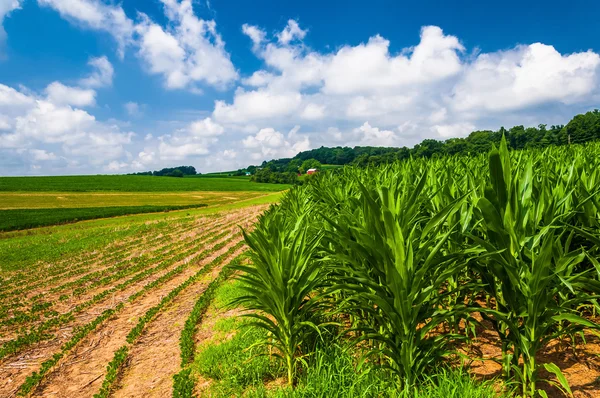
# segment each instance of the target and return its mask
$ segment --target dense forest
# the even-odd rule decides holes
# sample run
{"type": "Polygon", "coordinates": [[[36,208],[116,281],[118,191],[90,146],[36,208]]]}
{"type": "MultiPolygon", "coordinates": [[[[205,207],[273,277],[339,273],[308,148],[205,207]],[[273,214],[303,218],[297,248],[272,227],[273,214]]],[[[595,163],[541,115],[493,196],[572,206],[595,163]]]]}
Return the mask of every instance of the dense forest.
{"type": "Polygon", "coordinates": [[[508,142],[509,148],[515,150],[533,148],[541,148],[553,145],[565,145],[571,143],[582,143],[600,139],[600,110],[596,110],[575,116],[567,125],[549,126],[541,124],[537,127],[516,126],[509,129],[502,127],[496,131],[487,130],[475,131],[464,138],[453,138],[443,141],[432,139],[426,139],[412,148],[403,147],[399,148],[383,147],[323,147],[299,153],[293,158],[289,158],[265,161],[258,167],[252,166],[244,170],[250,171],[253,175],[256,169],[269,169],[273,179],[288,179],[271,173],[297,173],[300,167],[304,161],[313,159],[323,164],[343,165],[350,164],[360,166],[384,164],[413,157],[424,157],[428,158],[445,155],[486,153],[492,148],[492,144],[498,144],[504,134],[508,142]]]}

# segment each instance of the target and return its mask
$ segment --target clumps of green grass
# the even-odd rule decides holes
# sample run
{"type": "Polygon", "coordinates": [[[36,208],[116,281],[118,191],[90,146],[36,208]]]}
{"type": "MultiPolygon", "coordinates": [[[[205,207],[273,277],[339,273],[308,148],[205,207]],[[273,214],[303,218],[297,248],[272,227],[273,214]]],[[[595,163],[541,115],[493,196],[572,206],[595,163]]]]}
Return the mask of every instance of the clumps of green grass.
{"type": "Polygon", "coordinates": [[[221,324],[222,332],[232,331],[241,328],[231,339],[215,345],[209,345],[198,354],[194,366],[196,371],[205,377],[209,377],[215,381],[211,392],[220,397],[228,397],[240,395],[249,387],[258,388],[266,381],[274,379],[284,374],[284,369],[275,361],[268,356],[264,346],[256,345],[267,337],[265,330],[254,327],[243,327],[242,321],[236,319],[236,322],[227,322],[228,330],[221,324]]]}
{"type": "Polygon", "coordinates": [[[297,384],[292,388],[287,387],[277,388],[278,383],[273,383],[274,387],[268,388],[269,382],[281,377],[286,373],[279,363],[269,359],[264,346],[256,345],[267,336],[263,328],[245,325],[238,319],[230,318],[220,323],[223,332],[239,330],[235,336],[227,341],[208,346],[199,353],[195,365],[196,371],[214,381],[210,392],[213,397],[226,397],[241,396],[253,398],[353,398],[357,397],[400,398],[500,398],[509,396],[495,390],[493,381],[479,382],[474,380],[464,371],[441,368],[439,373],[425,378],[418,387],[402,388],[397,381],[388,370],[365,363],[358,367],[356,352],[332,343],[320,346],[306,362],[298,374],[297,384]]]}

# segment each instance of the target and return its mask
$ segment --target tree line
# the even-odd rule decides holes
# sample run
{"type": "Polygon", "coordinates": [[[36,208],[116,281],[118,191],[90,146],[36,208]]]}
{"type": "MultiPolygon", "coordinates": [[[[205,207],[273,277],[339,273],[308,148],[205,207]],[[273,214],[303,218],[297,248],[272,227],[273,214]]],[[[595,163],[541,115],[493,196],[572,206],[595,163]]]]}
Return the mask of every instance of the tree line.
{"type": "Polygon", "coordinates": [[[195,167],[191,166],[177,166],[179,167],[168,168],[164,168],[158,171],[151,171],[132,173],[129,175],[147,175],[156,176],[177,177],[183,177],[186,175],[194,175],[198,174],[196,171],[195,167]]]}
{"type": "Polygon", "coordinates": [[[271,178],[278,179],[273,173],[297,173],[303,162],[307,160],[313,160],[323,164],[364,166],[384,164],[406,159],[422,157],[428,158],[446,155],[473,154],[490,152],[493,144],[498,145],[503,135],[506,137],[509,149],[517,150],[521,149],[540,148],[556,145],[566,145],[572,143],[583,143],[600,139],[600,110],[597,109],[586,113],[577,115],[566,125],[553,125],[549,127],[544,124],[534,127],[515,126],[509,129],[502,127],[498,131],[486,130],[474,131],[464,138],[452,138],[442,141],[431,139],[426,139],[412,148],[378,147],[367,146],[345,147],[322,147],[298,153],[295,157],[265,161],[259,166],[251,166],[245,169],[254,174],[256,170],[269,169],[271,178]]]}

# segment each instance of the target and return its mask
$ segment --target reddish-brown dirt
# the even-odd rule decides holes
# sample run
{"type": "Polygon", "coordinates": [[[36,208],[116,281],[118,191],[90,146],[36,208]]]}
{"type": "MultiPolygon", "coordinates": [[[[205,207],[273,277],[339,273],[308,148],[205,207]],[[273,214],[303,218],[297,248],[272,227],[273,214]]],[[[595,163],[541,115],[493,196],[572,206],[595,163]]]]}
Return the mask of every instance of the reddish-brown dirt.
{"type": "MultiPolygon", "coordinates": [[[[594,334],[585,333],[586,344],[578,340],[574,354],[569,341],[561,346],[555,340],[537,357],[538,363],[555,363],[561,370],[569,383],[575,398],[600,398],[600,338],[594,334]]],[[[500,378],[502,374],[502,368],[500,364],[492,359],[501,359],[502,352],[500,340],[491,327],[486,321],[482,321],[483,326],[478,331],[478,335],[472,345],[463,348],[470,356],[482,359],[466,363],[470,372],[477,378],[483,379],[500,378]]],[[[561,398],[565,395],[557,388],[545,382],[540,382],[538,388],[545,390],[550,398],[561,398]]],[[[541,370],[540,377],[544,379],[556,380],[555,376],[541,370]]]]}

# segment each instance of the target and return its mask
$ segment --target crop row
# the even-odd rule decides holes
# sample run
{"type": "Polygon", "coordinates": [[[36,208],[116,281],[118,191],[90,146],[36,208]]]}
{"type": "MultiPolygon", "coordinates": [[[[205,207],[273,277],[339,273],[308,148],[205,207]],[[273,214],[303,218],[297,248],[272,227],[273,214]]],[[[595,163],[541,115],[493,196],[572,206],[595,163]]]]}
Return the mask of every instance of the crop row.
{"type": "MultiPolygon", "coordinates": [[[[92,253],[86,252],[79,256],[70,257],[51,266],[40,264],[34,269],[38,271],[29,270],[25,274],[27,279],[22,277],[14,278],[14,284],[19,285],[12,291],[6,291],[0,295],[0,299],[10,296],[22,294],[38,287],[53,285],[56,281],[74,276],[83,273],[92,268],[95,269],[100,265],[113,263],[130,255],[133,251],[139,247],[146,247],[155,243],[172,234],[181,234],[198,226],[191,222],[190,225],[183,227],[181,223],[173,223],[171,224],[165,224],[165,227],[158,230],[146,229],[141,233],[135,234],[135,238],[121,241],[116,241],[104,248],[103,252],[99,253],[92,253]],[[146,238],[148,234],[156,235],[150,239],[146,238]],[[159,237],[158,231],[164,235],[159,237]],[[29,284],[23,282],[30,280],[29,284]]],[[[11,285],[7,283],[6,287],[11,285]]]]}
{"type": "Polygon", "coordinates": [[[195,352],[195,333],[197,327],[213,299],[217,289],[221,284],[231,276],[234,267],[240,264],[245,255],[241,254],[235,258],[226,266],[225,266],[216,279],[212,281],[202,295],[197,300],[192,311],[186,321],[180,337],[181,371],[173,376],[173,397],[179,398],[192,397],[195,383],[191,375],[191,370],[190,365],[193,361],[195,352]]]}
{"type": "MultiPolygon", "coordinates": [[[[138,258],[123,262],[107,269],[120,270],[117,274],[94,281],[92,284],[85,287],[77,287],[85,282],[101,275],[95,273],[87,274],[89,275],[77,281],[69,282],[66,285],[67,288],[74,288],[73,295],[80,295],[93,287],[101,285],[105,285],[113,281],[144,268],[150,261],[150,259],[157,257],[156,253],[150,253],[142,259],[138,258]],[[132,262],[137,262],[137,266],[128,266],[132,262]]],[[[205,238],[208,234],[201,234],[192,243],[183,241],[177,243],[177,247],[172,246],[169,252],[161,254],[158,258],[163,258],[174,253],[179,253],[180,248],[186,245],[194,245],[199,243],[201,239],[205,238]]],[[[35,314],[33,310],[31,314],[21,313],[17,314],[21,321],[35,320],[39,318],[39,314],[35,314]]],[[[217,222],[210,225],[212,229],[227,227],[233,225],[230,223],[226,224],[217,222]]],[[[18,320],[11,320],[11,322],[0,322],[0,326],[17,322],[18,320]]],[[[33,308],[40,305],[40,303],[34,303],[33,308]]],[[[61,288],[57,288],[50,291],[55,291],[62,290],[61,288]]],[[[61,300],[67,298],[67,296],[61,296],[61,300]]],[[[163,249],[166,245],[161,247],[163,249]]],[[[168,240],[169,238],[164,238],[168,240]]]]}
{"type": "MultiPolygon", "coordinates": [[[[62,358],[80,341],[92,331],[105,321],[123,309],[126,302],[121,302],[115,308],[104,311],[102,314],[86,325],[78,329],[75,335],[62,347],[60,352],[55,354],[51,359],[43,363],[39,371],[33,373],[27,378],[25,383],[20,387],[19,394],[24,395],[28,394],[41,383],[43,379],[58,362],[62,358]]],[[[128,336],[128,342],[134,334],[134,330],[141,332],[140,323],[145,324],[150,318],[146,317],[151,311],[155,311],[158,306],[163,306],[184,288],[191,284],[190,280],[194,280],[210,270],[218,261],[223,256],[219,256],[210,264],[202,268],[185,282],[174,290],[180,289],[173,296],[173,290],[161,300],[161,304],[151,308],[132,330],[128,336]],[[165,301],[166,297],[171,297],[170,299],[165,301]]],[[[186,264],[182,264],[178,267],[158,279],[146,285],[139,291],[128,297],[127,302],[131,303],[150,290],[167,282],[185,269],[186,264]]],[[[110,378],[112,373],[110,369],[114,369],[113,363],[120,363],[123,352],[125,353],[123,360],[126,358],[127,348],[122,347],[115,353],[115,357],[109,366],[109,370],[106,377],[110,378]]],[[[203,253],[203,258],[215,250],[219,250],[226,245],[230,241],[226,241],[214,247],[207,253],[203,253]]],[[[239,242],[230,248],[224,255],[230,253],[243,245],[243,242],[239,242]]]]}
{"type": "MultiPolygon", "coordinates": [[[[189,266],[189,262],[196,259],[198,260],[207,255],[210,249],[206,249],[199,253],[194,253],[197,249],[193,247],[186,251],[180,253],[166,261],[162,261],[158,266],[144,270],[133,277],[122,283],[104,291],[96,295],[91,299],[78,305],[72,310],[47,321],[30,331],[23,334],[12,340],[6,342],[0,349],[0,359],[19,352],[29,346],[40,341],[54,337],[47,331],[53,328],[63,325],[73,320],[75,314],[80,312],[105,298],[110,294],[114,293],[123,289],[136,282],[140,281],[158,271],[162,270],[179,261],[191,256],[186,262],[175,269],[179,273],[189,266]]],[[[215,236],[216,231],[212,231],[207,235],[211,238],[204,243],[207,244],[217,241],[228,234],[228,232],[224,232],[215,236]]],[[[219,244],[224,245],[226,241],[219,244]]]]}
{"type": "Polygon", "coordinates": [[[127,345],[122,346],[116,353],[112,361],[108,364],[106,376],[98,393],[94,395],[94,398],[105,398],[109,396],[128,355],[129,346],[133,345],[141,335],[146,324],[152,320],[156,315],[182,291],[216,266],[221,263],[229,256],[244,245],[243,240],[238,243],[227,250],[227,251],[216,258],[173,290],[161,300],[159,304],[149,309],[138,321],[136,325],[127,336],[127,345]]]}

